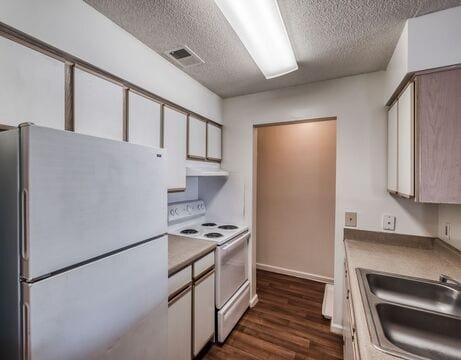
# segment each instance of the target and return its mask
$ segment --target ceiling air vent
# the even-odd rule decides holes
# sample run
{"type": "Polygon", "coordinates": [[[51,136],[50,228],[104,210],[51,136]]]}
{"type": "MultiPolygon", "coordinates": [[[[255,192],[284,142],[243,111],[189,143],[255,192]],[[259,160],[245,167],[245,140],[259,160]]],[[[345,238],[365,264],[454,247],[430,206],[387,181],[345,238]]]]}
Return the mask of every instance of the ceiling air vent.
{"type": "Polygon", "coordinates": [[[199,57],[190,49],[186,46],[184,46],[179,48],[173,49],[165,52],[165,55],[170,59],[177,63],[183,67],[188,67],[204,63],[204,61],[199,57]]]}

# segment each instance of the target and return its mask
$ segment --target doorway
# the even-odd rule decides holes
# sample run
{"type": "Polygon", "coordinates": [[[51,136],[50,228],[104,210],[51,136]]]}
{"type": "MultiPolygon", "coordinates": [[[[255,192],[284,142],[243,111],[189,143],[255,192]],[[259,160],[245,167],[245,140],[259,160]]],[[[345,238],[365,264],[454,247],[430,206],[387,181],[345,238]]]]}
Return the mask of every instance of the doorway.
{"type": "Polygon", "coordinates": [[[298,122],[271,124],[256,127],[256,165],[256,231],[257,235],[256,256],[257,268],[324,282],[332,282],[334,263],[334,235],[336,172],[336,118],[326,118],[298,122]]]}

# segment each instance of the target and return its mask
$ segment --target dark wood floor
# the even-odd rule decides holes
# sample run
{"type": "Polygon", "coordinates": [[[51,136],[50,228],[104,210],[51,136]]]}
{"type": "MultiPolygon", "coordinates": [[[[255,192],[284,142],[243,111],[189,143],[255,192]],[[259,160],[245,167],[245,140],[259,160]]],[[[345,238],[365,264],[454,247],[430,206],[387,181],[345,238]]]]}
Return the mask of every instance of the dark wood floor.
{"type": "Polygon", "coordinates": [[[342,337],[330,333],[330,322],[324,319],[321,314],[321,309],[324,291],[324,284],[316,282],[258,270],[257,275],[257,291],[259,298],[258,304],[244,315],[227,339],[223,346],[213,345],[204,358],[209,360],[234,359],[244,360],[249,359],[342,359],[342,337]]]}

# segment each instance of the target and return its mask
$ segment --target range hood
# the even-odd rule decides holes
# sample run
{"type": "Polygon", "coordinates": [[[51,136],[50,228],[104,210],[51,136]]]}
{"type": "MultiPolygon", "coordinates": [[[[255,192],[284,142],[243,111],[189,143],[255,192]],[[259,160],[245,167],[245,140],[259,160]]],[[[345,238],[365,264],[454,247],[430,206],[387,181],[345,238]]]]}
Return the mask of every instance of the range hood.
{"type": "Polygon", "coordinates": [[[186,170],[186,176],[223,176],[227,177],[229,174],[229,172],[221,169],[222,168],[217,168],[197,167],[187,167],[186,170]]]}

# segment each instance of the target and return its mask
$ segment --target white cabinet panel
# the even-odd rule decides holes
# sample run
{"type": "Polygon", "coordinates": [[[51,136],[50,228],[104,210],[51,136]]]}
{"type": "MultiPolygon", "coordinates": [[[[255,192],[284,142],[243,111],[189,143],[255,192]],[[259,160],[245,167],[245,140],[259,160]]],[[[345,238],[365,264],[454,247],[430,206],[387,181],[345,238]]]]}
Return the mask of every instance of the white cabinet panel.
{"type": "Polygon", "coordinates": [[[192,323],[192,296],[190,288],[188,291],[177,300],[173,300],[168,309],[168,360],[187,360],[191,359],[192,323]]]}
{"type": "Polygon", "coordinates": [[[64,129],[64,79],[65,67],[63,63],[33,50],[4,38],[0,38],[0,124],[15,126],[23,122],[31,122],[38,125],[60,129],[64,129]]]}
{"type": "Polygon", "coordinates": [[[75,118],[75,131],[81,133],[106,138],[118,140],[123,140],[123,88],[113,83],[79,69],[75,69],[74,80],[74,84],[75,88],[74,92],[75,96],[74,104],[75,118]]]}
{"type": "Polygon", "coordinates": [[[114,360],[133,359],[143,360],[154,359],[165,359],[167,355],[167,334],[165,330],[167,323],[167,284],[168,240],[166,236],[157,239],[31,284],[23,283],[25,310],[28,310],[28,333],[26,343],[30,353],[27,358],[35,360],[96,359],[114,360]]]}
{"type": "Polygon", "coordinates": [[[222,137],[222,129],[216,125],[211,123],[207,123],[207,158],[211,160],[222,160],[222,143],[221,145],[222,140],[221,135],[222,137]]]}
{"type": "Polygon", "coordinates": [[[388,186],[388,190],[393,192],[397,192],[397,177],[398,155],[398,115],[398,102],[394,102],[396,103],[389,109],[388,114],[388,186]]]}
{"type": "Polygon", "coordinates": [[[188,120],[188,156],[194,158],[206,159],[206,131],[207,122],[203,121],[190,116],[188,120]]]}
{"type": "Polygon", "coordinates": [[[161,109],[161,104],[154,101],[150,100],[145,97],[130,91],[128,104],[129,112],[128,118],[129,124],[128,128],[129,130],[129,137],[128,135],[129,142],[149,146],[160,147],[161,109]]]}
{"type": "Polygon", "coordinates": [[[169,190],[181,190],[186,188],[186,168],[187,118],[185,114],[165,106],[164,109],[164,141],[163,143],[164,147],[167,151],[167,182],[169,190]]]}
{"type": "Polygon", "coordinates": [[[398,173],[398,190],[399,194],[409,197],[414,196],[414,83],[410,83],[409,85],[401,95],[398,101],[398,173]]]}
{"type": "Polygon", "coordinates": [[[215,322],[215,304],[214,300],[215,294],[215,276],[213,272],[211,275],[206,275],[204,279],[198,281],[194,288],[194,336],[193,353],[195,357],[211,338],[214,334],[215,322]]]}

